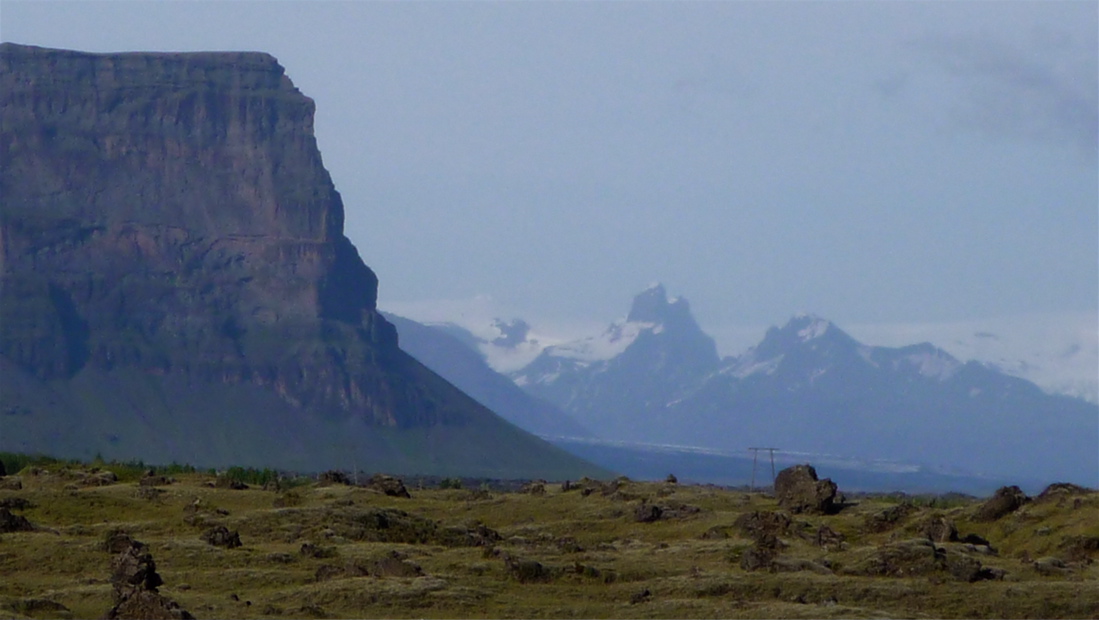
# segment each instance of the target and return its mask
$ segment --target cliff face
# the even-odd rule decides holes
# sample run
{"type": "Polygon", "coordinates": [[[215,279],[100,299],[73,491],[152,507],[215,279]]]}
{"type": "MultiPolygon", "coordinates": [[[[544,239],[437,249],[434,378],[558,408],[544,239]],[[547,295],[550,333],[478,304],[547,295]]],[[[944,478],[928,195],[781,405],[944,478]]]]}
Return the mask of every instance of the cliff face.
{"type": "Polygon", "coordinates": [[[309,418],[361,423],[373,428],[420,428],[487,423],[495,417],[446,384],[423,380],[422,368],[398,349],[396,330],[375,311],[377,279],[343,234],[343,204],[323,164],[313,134],[314,103],[295,88],[273,56],[257,53],[91,54],[4,44],[0,48],[0,328],[0,358],[38,382],[66,382],[84,374],[136,370],[144,376],[175,377],[202,384],[259,387],[309,418]]]}

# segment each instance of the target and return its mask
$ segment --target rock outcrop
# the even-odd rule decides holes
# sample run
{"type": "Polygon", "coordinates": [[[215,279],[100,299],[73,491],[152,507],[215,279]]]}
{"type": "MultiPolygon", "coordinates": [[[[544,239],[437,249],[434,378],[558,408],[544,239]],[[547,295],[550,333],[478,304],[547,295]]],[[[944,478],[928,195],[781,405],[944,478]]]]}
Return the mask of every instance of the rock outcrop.
{"type": "Polygon", "coordinates": [[[317,470],[348,461],[350,454],[373,454],[379,469],[429,471],[459,464],[462,451],[476,451],[481,474],[520,470],[585,469],[583,464],[513,429],[398,349],[396,330],[375,310],[378,280],[343,233],[344,206],[322,161],[313,133],[314,102],[296,89],[274,57],[260,53],[155,53],[91,54],[7,44],[0,46],[0,237],[0,357],[4,412],[14,419],[5,428],[4,448],[218,464],[268,465],[317,470]],[[387,442],[396,434],[412,448],[395,455],[387,442]],[[491,437],[494,445],[470,446],[491,437]]]}
{"type": "Polygon", "coordinates": [[[774,483],[774,489],[779,505],[795,514],[802,513],[828,514],[834,511],[837,485],[829,479],[819,480],[815,468],[808,464],[792,466],[779,472],[774,483]]]}

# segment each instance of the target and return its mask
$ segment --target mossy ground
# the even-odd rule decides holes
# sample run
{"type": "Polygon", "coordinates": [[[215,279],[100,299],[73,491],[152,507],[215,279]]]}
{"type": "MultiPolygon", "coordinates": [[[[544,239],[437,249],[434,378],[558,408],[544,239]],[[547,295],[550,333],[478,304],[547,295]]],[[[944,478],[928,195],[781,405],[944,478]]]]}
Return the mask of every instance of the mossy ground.
{"type": "Polygon", "coordinates": [[[779,536],[784,569],[745,571],[738,561],[754,540],[733,522],[746,512],[779,510],[774,500],[763,494],[699,486],[627,482],[614,493],[562,491],[560,485],[548,484],[544,495],[461,489],[419,489],[408,479],[412,499],[390,497],[368,488],[308,485],[281,492],[214,488],[212,475],[185,472],[153,493],[133,481],[85,488],[64,474],[34,475],[22,472],[23,490],[0,490],[0,498],[22,497],[34,505],[21,511],[39,530],[0,534],[0,617],[100,617],[111,605],[110,556],[101,546],[109,531],[121,529],[147,544],[165,584],[160,591],[199,618],[333,617],[732,618],[767,617],[1096,617],[1099,603],[1099,552],[1070,555],[1066,546],[1075,538],[1099,537],[1099,493],[1036,501],[990,524],[971,520],[979,500],[917,505],[891,528],[870,534],[866,520],[897,503],[894,498],[860,498],[833,515],[791,515],[793,525],[779,536]],[[933,514],[952,519],[960,533],[983,536],[995,551],[963,543],[937,543],[947,553],[972,556],[986,568],[1003,570],[1002,578],[965,584],[943,571],[900,577],[851,575],[851,571],[884,546],[919,537],[918,523],[933,514]],[[349,569],[394,554],[423,571],[416,577],[379,577],[349,569]],[[649,523],[637,522],[634,511],[642,500],[666,506],[689,505],[701,510],[649,523]],[[240,532],[242,548],[211,547],[199,535],[215,523],[240,532]],[[474,529],[480,524],[498,532],[502,540],[468,547],[450,534],[474,529]],[[846,537],[841,548],[822,548],[812,535],[824,525],[846,537]],[[540,562],[544,572],[526,581],[508,566],[508,559],[540,562]],[[362,525],[381,510],[392,523],[389,540],[362,525]],[[1050,557],[1066,559],[1062,568],[1041,572],[1033,561],[1050,557]],[[302,554],[306,541],[325,549],[324,553],[302,554]],[[346,569],[318,580],[322,566],[346,569]]]}

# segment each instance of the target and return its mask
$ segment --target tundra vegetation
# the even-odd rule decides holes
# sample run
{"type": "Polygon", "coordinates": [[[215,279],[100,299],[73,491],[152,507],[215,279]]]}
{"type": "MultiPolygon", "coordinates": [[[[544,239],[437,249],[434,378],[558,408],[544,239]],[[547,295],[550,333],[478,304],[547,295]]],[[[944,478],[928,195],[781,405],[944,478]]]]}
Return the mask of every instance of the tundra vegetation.
{"type": "MultiPolygon", "coordinates": [[[[330,473],[312,478],[290,478],[254,470],[212,472],[181,466],[150,468],[141,463],[77,463],[0,454],[7,473],[0,486],[0,617],[232,617],[236,618],[477,617],[572,618],[1095,617],[1099,603],[1099,493],[1070,484],[1052,485],[1035,498],[1009,487],[992,497],[876,495],[838,496],[816,506],[775,493],[678,483],[673,476],[655,483],[626,480],[517,483],[330,473]]],[[[830,493],[829,485],[813,481],[809,488],[830,493]]]]}

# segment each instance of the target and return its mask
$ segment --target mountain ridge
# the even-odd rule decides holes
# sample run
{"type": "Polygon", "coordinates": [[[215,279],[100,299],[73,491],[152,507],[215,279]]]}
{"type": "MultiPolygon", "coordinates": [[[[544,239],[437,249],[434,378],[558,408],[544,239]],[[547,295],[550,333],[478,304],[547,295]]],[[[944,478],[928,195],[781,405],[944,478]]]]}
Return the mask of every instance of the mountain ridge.
{"type": "MultiPolygon", "coordinates": [[[[509,375],[525,390],[560,406],[605,440],[669,443],[723,449],[748,445],[778,445],[787,449],[864,458],[896,458],[942,470],[958,469],[979,474],[1073,479],[1094,486],[1099,480],[1099,407],[1078,399],[1048,394],[1032,383],[975,361],[964,362],[929,342],[889,348],[863,344],[826,319],[803,312],[768,330],[759,343],[741,354],[717,360],[707,352],[673,365],[679,374],[662,375],[677,346],[661,341],[663,323],[633,321],[612,324],[601,336],[544,348],[535,361],[509,375]]],[[[649,309],[686,302],[666,298],[663,286],[654,286],[634,298],[647,310],[630,316],[650,319],[649,309]]]]}

